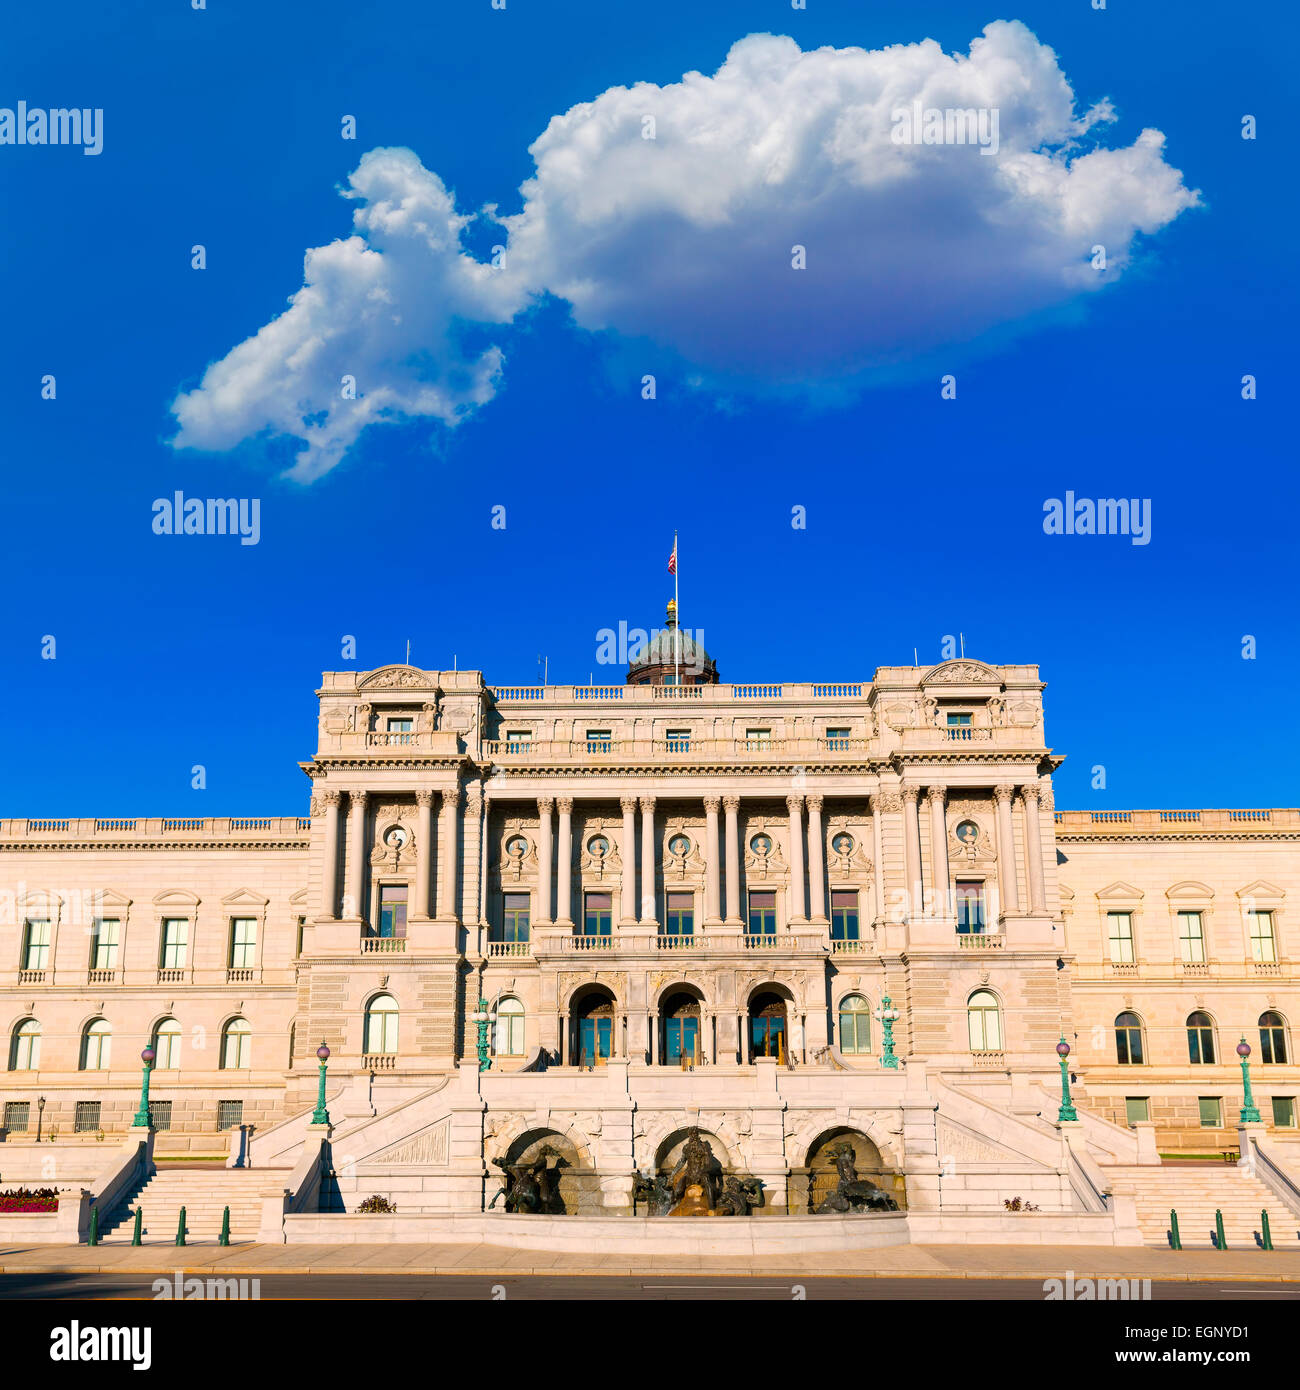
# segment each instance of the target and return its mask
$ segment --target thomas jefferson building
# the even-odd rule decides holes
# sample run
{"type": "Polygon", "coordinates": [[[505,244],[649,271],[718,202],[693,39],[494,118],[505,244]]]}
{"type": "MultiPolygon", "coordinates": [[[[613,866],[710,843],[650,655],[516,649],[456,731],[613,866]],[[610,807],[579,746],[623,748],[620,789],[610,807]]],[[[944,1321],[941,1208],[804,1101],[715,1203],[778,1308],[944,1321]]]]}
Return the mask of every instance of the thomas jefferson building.
{"type": "Polygon", "coordinates": [[[858,1168],[914,1219],[999,1213],[1017,1196],[1061,1217],[1122,1225],[1112,1193],[1134,1194],[1143,1239],[1162,1239],[1169,1156],[1251,1153],[1254,1206],[1288,1207],[1296,1170],[1295,903],[1300,894],[1300,810],[1056,810],[1038,668],[954,660],[930,668],[884,667],[868,682],[729,685],[669,616],[669,633],[688,657],[680,684],[664,641],[650,644],[620,686],[487,686],[481,673],[397,667],[323,675],[308,817],[0,820],[0,994],[8,1045],[0,1167],[8,1180],[37,1135],[82,1177],[129,1135],[140,1097],[142,1047],[156,1047],[149,1103],[155,1157],[221,1155],[239,1169],[281,1170],[286,1223],[340,1220],[367,1194],[387,1194],[404,1214],[477,1213],[500,1221],[500,1167],[543,1151],[561,1154],[569,1211],[628,1212],[635,1174],[670,1171],[692,1126],[700,1128],[724,1170],[762,1179],[765,1214],[810,1213],[829,1181],[831,1139],[852,1144],[858,1168]],[[1058,1041],[1065,1038],[1076,1121],[1063,1119],[1058,1041]],[[1260,1122],[1242,1125],[1242,1037],[1260,1122]],[[311,1121],[326,1042],[329,1129],[311,1121]],[[326,1153],[306,1196],[288,1178],[326,1153]]]}

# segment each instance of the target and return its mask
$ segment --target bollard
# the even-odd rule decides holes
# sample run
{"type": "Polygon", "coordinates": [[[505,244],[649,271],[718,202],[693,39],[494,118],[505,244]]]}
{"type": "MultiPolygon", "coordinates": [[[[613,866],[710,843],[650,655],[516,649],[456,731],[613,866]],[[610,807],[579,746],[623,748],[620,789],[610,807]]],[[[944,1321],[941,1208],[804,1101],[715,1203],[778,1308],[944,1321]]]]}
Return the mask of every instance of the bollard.
{"type": "Polygon", "coordinates": [[[1168,1234],[1169,1242],[1172,1249],[1177,1250],[1182,1250],[1178,1221],[1176,1210],[1171,1209],[1170,1216],[1171,1225],[1168,1234]]]}
{"type": "Polygon", "coordinates": [[[1215,1217],[1216,1221],[1216,1248],[1220,1250],[1226,1250],[1226,1240],[1221,1209],[1216,1209],[1215,1217]]]}
{"type": "Polygon", "coordinates": [[[142,1245],[142,1209],[138,1207],[135,1209],[133,1234],[131,1243],[134,1247],[142,1245]]]}
{"type": "Polygon", "coordinates": [[[92,1205],[91,1212],[89,1230],[87,1242],[88,1246],[97,1246],[99,1242],[99,1209],[97,1204],[92,1205]]]}
{"type": "Polygon", "coordinates": [[[1267,1210],[1261,1210],[1262,1240],[1262,1248],[1270,1251],[1274,1249],[1271,1237],[1270,1225],[1267,1210]]]}
{"type": "Polygon", "coordinates": [[[230,1242],[230,1234],[229,1230],[230,1218],[229,1206],[226,1206],[223,1211],[223,1216],[221,1229],[218,1240],[219,1246],[229,1246],[230,1242]]]}
{"type": "Polygon", "coordinates": [[[185,1246],[186,1242],[185,1238],[186,1234],[186,1209],[183,1205],[179,1210],[178,1221],[178,1228],[175,1243],[178,1246],[185,1246]]]}

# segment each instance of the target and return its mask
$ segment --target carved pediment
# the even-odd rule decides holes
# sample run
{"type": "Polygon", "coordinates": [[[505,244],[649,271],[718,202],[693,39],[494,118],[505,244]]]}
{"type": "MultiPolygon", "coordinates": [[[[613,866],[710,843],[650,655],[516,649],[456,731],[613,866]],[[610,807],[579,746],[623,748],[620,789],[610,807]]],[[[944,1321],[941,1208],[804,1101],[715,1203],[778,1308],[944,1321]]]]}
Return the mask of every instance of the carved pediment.
{"type": "Polygon", "coordinates": [[[939,664],[928,671],[922,678],[922,685],[941,684],[992,684],[1000,687],[1001,679],[996,671],[983,663],[970,660],[960,659],[939,664]]]}
{"type": "Polygon", "coordinates": [[[358,689],[373,688],[428,689],[437,690],[437,683],[434,675],[421,669],[402,664],[378,669],[366,675],[358,684],[358,689]]]}

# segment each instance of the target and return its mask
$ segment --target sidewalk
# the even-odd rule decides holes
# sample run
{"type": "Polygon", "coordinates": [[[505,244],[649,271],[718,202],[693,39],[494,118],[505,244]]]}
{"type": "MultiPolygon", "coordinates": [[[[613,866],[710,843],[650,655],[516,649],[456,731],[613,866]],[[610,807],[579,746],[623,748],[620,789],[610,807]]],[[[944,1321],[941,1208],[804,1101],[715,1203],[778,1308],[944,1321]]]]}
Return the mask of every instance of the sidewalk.
{"type": "Polygon", "coordinates": [[[480,1244],[442,1245],[276,1245],[238,1244],[227,1247],[205,1242],[178,1247],[168,1243],[87,1247],[30,1246],[0,1248],[0,1274],[45,1273],[200,1273],[242,1276],[274,1274],[342,1275],[359,1271],[377,1274],[546,1275],[686,1275],[690,1274],[836,1276],[843,1277],[1048,1278],[1065,1276],[1163,1280],[1268,1281],[1296,1284],[1300,1296],[1300,1251],[1214,1250],[1173,1251],[1150,1248],[967,1246],[904,1246],[846,1254],[753,1258],[743,1263],[731,1258],[650,1257],[633,1263],[626,1255],[547,1253],[480,1244]]]}

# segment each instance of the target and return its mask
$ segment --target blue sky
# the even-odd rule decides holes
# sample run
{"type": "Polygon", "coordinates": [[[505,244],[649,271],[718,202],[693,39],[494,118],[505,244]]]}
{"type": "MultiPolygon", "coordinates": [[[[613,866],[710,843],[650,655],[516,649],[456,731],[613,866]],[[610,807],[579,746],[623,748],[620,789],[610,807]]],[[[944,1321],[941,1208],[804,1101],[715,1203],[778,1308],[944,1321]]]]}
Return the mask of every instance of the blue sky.
{"type": "MultiPolygon", "coordinates": [[[[680,531],[683,623],[701,629],[727,680],[867,679],[877,665],[939,660],[944,634],[964,632],[967,652],[993,662],[1037,662],[1047,683],[1048,742],[1069,757],[1058,778],[1058,807],[1294,805],[1298,764],[1288,700],[1300,677],[1294,616],[1295,449],[1283,406],[1294,369],[1293,185],[1284,95],[1296,26],[1290,7],[1131,6],[926,4],[732,4],[482,3],[279,6],[216,0],[211,9],[69,3],[55,26],[36,9],[13,14],[0,64],[0,105],[103,107],[105,151],[1,146],[6,603],[0,616],[10,713],[0,752],[0,815],[243,814],[300,811],[309,787],[295,763],[314,747],[314,687],[354,633],[362,669],[398,660],[482,668],[491,682],[533,681],[544,653],[554,682],[599,681],[597,630],[661,621],[673,529],[680,531]],[[349,234],[353,205],[338,196],[366,150],[405,146],[454,193],[458,210],[519,214],[532,144],[552,117],[617,86],[714,73],[748,33],[790,35],[803,50],[935,42],[961,54],[996,19],[1018,19],[1053,51],[1082,111],[1109,97],[1117,117],[1095,136],[1106,147],[1129,147],[1147,126],[1165,133],[1164,158],[1201,200],[1142,237],[1115,283],[950,342],[848,390],[819,378],[804,391],[700,361],[668,339],[575,326],[569,303],[544,293],[502,325],[472,330],[505,354],[492,397],[452,430],[429,418],[372,427],[310,484],[282,476],[295,442],[256,436],[224,449],[175,449],[177,394],[199,389],[206,369],[279,315],[303,282],[303,252],[349,234]],[[261,542],[153,534],[151,503],[179,488],[189,496],[260,498],[261,542]],[[1066,494],[1151,498],[1152,540],[1043,535],[1043,502],[1066,494]],[[957,374],[958,399],[941,401],[938,378],[957,374]],[[1259,139],[1239,138],[1244,113],[1258,117],[1259,139]],[[1259,399],[1241,400],[1243,374],[1259,378],[1259,399]],[[357,140],[340,139],[342,114],[357,116],[357,140]],[[657,400],[640,399],[645,372],[657,376],[657,400]],[[207,247],[207,270],[190,269],[193,244],[207,247]],[[40,399],[43,374],[57,376],[57,399],[40,399]],[[207,768],[206,790],[190,789],[192,765],[207,768]],[[495,504],[508,506],[505,531],[490,528],[495,504]],[[807,530],[790,528],[794,505],[807,507],[807,530]]],[[[463,234],[466,254],[484,257],[501,230],[479,221],[463,234]]],[[[779,363],[783,328],[756,345],[779,363]]],[[[845,303],[867,326],[871,304],[845,303]]]]}

